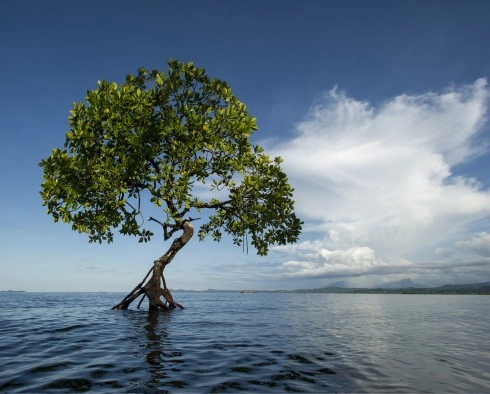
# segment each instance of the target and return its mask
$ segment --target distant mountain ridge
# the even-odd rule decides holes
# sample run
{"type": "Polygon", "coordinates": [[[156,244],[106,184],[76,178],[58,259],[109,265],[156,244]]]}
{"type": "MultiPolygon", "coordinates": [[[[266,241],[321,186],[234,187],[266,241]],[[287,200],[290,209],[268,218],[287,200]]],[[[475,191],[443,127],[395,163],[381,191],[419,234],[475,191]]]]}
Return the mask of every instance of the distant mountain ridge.
{"type": "Polygon", "coordinates": [[[375,287],[377,287],[390,289],[403,288],[426,288],[433,287],[426,283],[416,282],[415,282],[411,279],[407,278],[398,281],[388,282],[382,284],[375,287]]]}
{"type": "MultiPolygon", "coordinates": [[[[418,285],[410,280],[404,280],[387,284],[393,286],[398,283],[402,286],[407,285],[406,287],[387,287],[363,288],[349,288],[337,286],[333,286],[321,288],[309,289],[285,290],[255,290],[256,293],[327,293],[350,294],[467,294],[490,295],[490,281],[481,283],[461,284],[448,284],[436,287],[414,287],[418,285]]],[[[205,293],[238,293],[242,290],[220,290],[216,289],[200,290],[187,290],[179,289],[174,292],[205,293]]]]}
{"type": "Polygon", "coordinates": [[[449,284],[437,287],[435,288],[438,289],[455,289],[453,290],[462,289],[476,289],[476,290],[490,287],[490,282],[482,282],[484,283],[464,284],[449,284]]]}
{"type": "MultiPolygon", "coordinates": [[[[387,293],[394,294],[477,294],[490,295],[490,282],[481,282],[483,283],[459,284],[448,284],[436,287],[417,287],[413,286],[403,287],[387,287],[365,288],[351,288],[329,287],[314,289],[305,289],[292,291],[292,292],[311,293],[348,293],[353,294],[357,293],[362,294],[370,293],[379,294],[387,293]]],[[[404,283],[412,284],[411,281],[404,283]]]]}

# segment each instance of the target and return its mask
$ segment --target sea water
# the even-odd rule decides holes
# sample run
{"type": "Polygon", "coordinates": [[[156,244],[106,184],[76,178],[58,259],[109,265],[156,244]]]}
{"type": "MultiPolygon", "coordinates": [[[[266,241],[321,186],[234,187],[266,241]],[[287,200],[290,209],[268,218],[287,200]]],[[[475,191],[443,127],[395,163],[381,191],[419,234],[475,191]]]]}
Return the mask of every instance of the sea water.
{"type": "Polygon", "coordinates": [[[490,296],[251,293],[174,293],[174,298],[187,309],[148,314],[145,301],[139,311],[135,301],[130,311],[109,310],[125,295],[114,293],[0,293],[0,392],[136,392],[140,393],[181,392],[215,393],[224,392],[374,392],[480,393],[490,392],[490,296]]]}

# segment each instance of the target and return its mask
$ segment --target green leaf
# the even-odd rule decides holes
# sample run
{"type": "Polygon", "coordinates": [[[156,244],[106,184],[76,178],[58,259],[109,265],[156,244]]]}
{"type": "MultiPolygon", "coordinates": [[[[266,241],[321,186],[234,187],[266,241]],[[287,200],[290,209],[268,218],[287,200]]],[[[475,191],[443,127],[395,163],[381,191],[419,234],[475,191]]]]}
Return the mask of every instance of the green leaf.
{"type": "Polygon", "coordinates": [[[295,242],[300,235],[302,222],[294,214],[293,190],[280,166],[283,159],[267,157],[262,147],[251,144],[250,137],[256,129],[256,119],[249,114],[246,105],[236,98],[226,82],[207,76],[204,69],[196,67],[192,62],[184,63],[169,59],[167,71],[139,69],[136,75],[128,75],[123,83],[98,81],[95,89],[88,91],[84,102],[75,102],[69,116],[70,130],[66,133],[65,150],[53,149],[51,155],[38,163],[43,169],[42,200],[53,220],[71,223],[74,231],[87,234],[90,242],[112,242],[114,231],[138,237],[139,242],[148,242],[154,234],[146,227],[155,224],[144,219],[150,216],[144,210],[150,207],[160,213],[159,222],[177,225],[203,211],[198,235],[201,240],[209,236],[217,242],[229,233],[235,244],[241,245],[245,236],[260,254],[266,254],[270,245],[295,242]]]}

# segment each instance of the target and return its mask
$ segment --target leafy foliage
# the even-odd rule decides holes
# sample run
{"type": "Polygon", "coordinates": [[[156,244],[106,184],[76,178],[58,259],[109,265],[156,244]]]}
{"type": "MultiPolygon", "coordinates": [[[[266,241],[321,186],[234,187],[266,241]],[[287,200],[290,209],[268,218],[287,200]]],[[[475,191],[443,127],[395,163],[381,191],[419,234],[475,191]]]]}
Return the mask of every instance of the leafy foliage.
{"type": "Polygon", "coordinates": [[[54,149],[49,157],[41,161],[44,172],[41,195],[48,212],[56,220],[71,223],[73,230],[88,234],[90,242],[111,242],[115,231],[125,234],[139,236],[140,243],[148,241],[154,233],[145,228],[140,218],[143,200],[147,199],[162,210],[164,222],[174,227],[189,219],[192,210],[207,210],[211,213],[199,229],[200,239],[210,236],[219,242],[223,232],[231,234],[236,244],[241,245],[245,237],[250,237],[259,254],[266,255],[269,245],[294,242],[299,237],[302,222],[294,214],[293,190],[280,166],[281,158],[270,159],[260,146],[251,145],[249,137],[256,128],[256,119],[249,115],[246,106],[233,95],[227,83],[206,76],[204,69],[170,59],[167,72],[139,69],[137,75],[128,75],[123,85],[100,80],[95,90],[88,91],[84,102],[74,103],[69,120],[71,129],[66,135],[65,149],[54,149]]]}

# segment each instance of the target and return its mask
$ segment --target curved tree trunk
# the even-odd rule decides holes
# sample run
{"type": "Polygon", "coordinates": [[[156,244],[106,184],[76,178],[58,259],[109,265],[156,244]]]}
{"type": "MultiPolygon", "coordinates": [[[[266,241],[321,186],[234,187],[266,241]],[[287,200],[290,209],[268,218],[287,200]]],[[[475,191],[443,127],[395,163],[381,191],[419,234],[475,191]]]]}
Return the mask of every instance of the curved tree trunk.
{"type": "Polygon", "coordinates": [[[149,310],[168,309],[173,309],[177,307],[183,309],[183,306],[174,301],[172,296],[166,285],[163,273],[165,268],[173,259],[178,252],[191,238],[194,232],[194,228],[190,221],[184,221],[182,225],[183,234],[174,240],[167,252],[155,261],[153,266],[141,283],[136,286],[120,303],[112,307],[112,309],[127,309],[131,303],[141,295],[148,297],[149,303],[149,310]],[[144,284],[150,274],[150,279],[144,284]],[[163,297],[165,301],[160,298],[163,297]]]}

